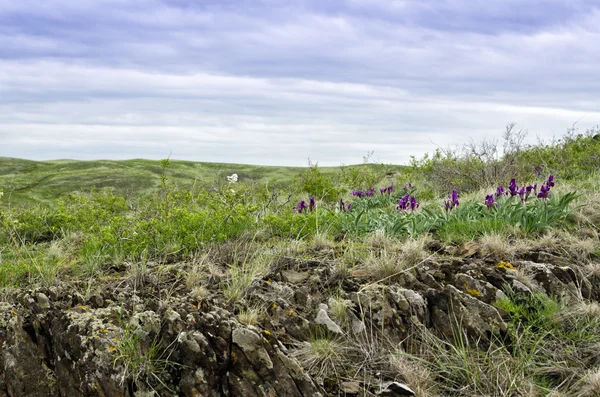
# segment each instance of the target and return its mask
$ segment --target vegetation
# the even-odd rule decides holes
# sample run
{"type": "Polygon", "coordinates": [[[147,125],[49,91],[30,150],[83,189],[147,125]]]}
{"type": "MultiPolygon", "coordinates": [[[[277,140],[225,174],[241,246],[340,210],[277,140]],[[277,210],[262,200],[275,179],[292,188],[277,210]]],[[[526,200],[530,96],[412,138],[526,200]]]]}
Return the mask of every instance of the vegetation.
{"type": "MultiPolygon", "coordinates": [[[[159,163],[144,160],[79,162],[73,161],[34,162],[9,158],[0,159],[0,228],[0,289],[56,284],[60,280],[86,280],[97,284],[110,277],[115,266],[126,265],[129,283],[138,289],[148,281],[151,271],[169,271],[171,264],[183,264],[181,284],[201,304],[217,289],[225,304],[234,308],[239,322],[254,327],[278,308],[253,301],[252,292],[267,282],[280,262],[294,258],[300,267],[314,259],[333,262],[336,283],[313,280],[329,298],[329,314],[341,327],[340,333],[317,327],[295,351],[295,358],[314,376],[356,379],[366,373],[395,373],[413,384],[418,395],[488,396],[589,395],[600,392],[599,371],[586,353],[600,342],[600,308],[583,298],[576,301],[537,293],[528,275],[509,264],[511,260],[536,246],[560,246],[564,256],[580,262],[589,274],[597,271],[600,223],[600,141],[597,129],[578,135],[572,131],[559,141],[531,146],[521,145],[523,134],[508,126],[502,151],[495,143],[486,142],[459,149],[440,150],[403,168],[376,164],[326,169],[314,164],[305,169],[196,163],[168,160],[159,163]],[[354,312],[343,282],[353,275],[370,280],[355,290],[358,297],[402,280],[433,255],[455,252],[473,241],[485,252],[484,260],[498,261],[534,292],[527,297],[507,288],[494,305],[506,316],[509,327],[504,336],[495,335],[484,343],[467,336],[456,321],[452,341],[425,329],[415,329],[401,342],[386,339],[365,306],[354,312]],[[371,319],[365,332],[353,330],[357,319],[371,319]]],[[[138,335],[126,328],[115,360],[125,368],[124,381],[154,385],[171,364],[157,339],[151,346],[142,346],[138,335]]]]}

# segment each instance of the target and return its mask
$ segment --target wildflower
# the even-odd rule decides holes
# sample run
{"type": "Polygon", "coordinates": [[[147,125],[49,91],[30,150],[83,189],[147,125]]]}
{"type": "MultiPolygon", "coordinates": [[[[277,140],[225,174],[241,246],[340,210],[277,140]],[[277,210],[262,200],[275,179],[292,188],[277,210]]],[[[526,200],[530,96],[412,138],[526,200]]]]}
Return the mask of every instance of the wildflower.
{"type": "Polygon", "coordinates": [[[444,205],[446,213],[447,215],[454,208],[458,206],[460,203],[458,199],[460,197],[456,189],[454,189],[448,197],[448,199],[444,201],[444,205]]]}
{"type": "Polygon", "coordinates": [[[518,186],[515,179],[513,179],[515,178],[511,179],[509,186],[509,192],[511,196],[512,197],[518,194],[518,186]]]}
{"type": "Polygon", "coordinates": [[[405,192],[408,191],[412,191],[413,187],[412,183],[410,181],[408,184],[404,185],[403,189],[405,192]]]}
{"type": "Polygon", "coordinates": [[[372,187],[370,189],[364,192],[364,195],[368,197],[370,197],[374,195],[375,193],[375,189],[376,188],[372,187]]]}
{"type": "Polygon", "coordinates": [[[548,178],[548,179],[545,184],[550,187],[554,187],[555,185],[554,180],[554,176],[552,175],[551,174],[548,178]]]}
{"type": "Polygon", "coordinates": [[[228,176],[226,177],[229,183],[236,183],[238,180],[238,175],[235,173],[230,176],[228,176]]]}
{"type": "Polygon", "coordinates": [[[525,196],[526,192],[526,186],[525,188],[524,184],[518,192],[519,195],[522,202],[524,202],[526,198],[525,196]]]}
{"type": "Polygon", "coordinates": [[[352,212],[352,204],[348,204],[347,209],[348,212],[352,212]]]}
{"type": "Polygon", "coordinates": [[[393,182],[391,185],[387,187],[387,193],[390,194],[394,192],[395,188],[393,182]]]}
{"type": "Polygon", "coordinates": [[[534,195],[534,197],[537,193],[537,184],[534,185],[530,185],[526,187],[525,201],[529,197],[532,191],[533,191],[534,195]]]}
{"type": "Polygon", "coordinates": [[[408,209],[410,198],[410,194],[406,194],[406,195],[402,197],[399,201],[397,206],[396,209],[400,210],[404,210],[408,209]]]}
{"type": "Polygon", "coordinates": [[[381,194],[383,194],[387,192],[387,188],[380,188],[379,190],[381,194]]]}
{"type": "Polygon", "coordinates": [[[307,206],[305,201],[303,200],[301,200],[295,207],[296,211],[297,209],[298,214],[302,214],[303,210],[308,209],[308,206],[307,206]]]}
{"type": "Polygon", "coordinates": [[[504,195],[505,195],[505,191],[503,187],[504,186],[498,186],[497,189],[496,194],[496,198],[500,197],[504,195]]]}
{"type": "Polygon", "coordinates": [[[310,212],[314,212],[313,211],[316,207],[315,197],[310,197],[309,200],[309,205],[308,207],[310,212]]]}
{"type": "Polygon", "coordinates": [[[413,211],[419,207],[419,203],[417,202],[415,197],[413,196],[412,195],[410,202],[410,209],[413,211]]]}
{"type": "Polygon", "coordinates": [[[346,207],[344,202],[343,199],[340,199],[339,206],[340,211],[344,212],[346,211],[346,207]]]}
{"type": "Polygon", "coordinates": [[[539,192],[537,197],[545,200],[546,199],[547,199],[550,194],[550,186],[546,185],[542,185],[539,192]]]}
{"type": "Polygon", "coordinates": [[[488,210],[491,210],[492,207],[496,207],[497,205],[497,204],[494,199],[494,195],[490,194],[491,195],[487,195],[485,200],[485,204],[488,208],[488,210]]]}
{"type": "Polygon", "coordinates": [[[352,191],[352,195],[357,197],[362,198],[364,194],[362,191],[352,191]]]}

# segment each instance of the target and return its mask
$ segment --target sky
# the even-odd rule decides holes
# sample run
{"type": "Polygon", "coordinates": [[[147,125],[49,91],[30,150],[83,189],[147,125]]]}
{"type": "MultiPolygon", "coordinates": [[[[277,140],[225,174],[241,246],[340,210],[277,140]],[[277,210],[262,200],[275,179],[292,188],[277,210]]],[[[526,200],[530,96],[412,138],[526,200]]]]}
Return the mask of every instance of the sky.
{"type": "Polygon", "coordinates": [[[581,133],[600,124],[600,3],[596,0],[46,0],[0,0],[0,156],[34,159],[91,159],[166,158],[217,162],[306,166],[309,160],[324,165],[356,164],[372,151],[371,161],[401,164],[438,148],[500,138],[506,124],[513,122],[528,132],[528,142],[558,138],[575,124],[581,133]]]}

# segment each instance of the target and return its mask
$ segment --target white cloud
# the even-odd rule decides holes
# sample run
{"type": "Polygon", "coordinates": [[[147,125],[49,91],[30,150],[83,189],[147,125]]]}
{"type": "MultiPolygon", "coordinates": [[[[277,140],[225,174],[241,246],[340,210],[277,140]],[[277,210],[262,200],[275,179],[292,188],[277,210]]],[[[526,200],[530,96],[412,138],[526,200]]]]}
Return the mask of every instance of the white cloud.
{"type": "MultiPolygon", "coordinates": [[[[179,8],[155,0],[140,5],[124,1],[74,3],[61,0],[32,9],[30,0],[14,3],[0,0],[0,39],[4,44],[0,58],[0,155],[36,158],[92,158],[165,157],[172,150],[173,157],[195,160],[273,164],[305,165],[307,157],[328,165],[359,162],[367,151],[374,149],[379,160],[398,163],[442,145],[498,136],[507,122],[516,121],[535,136],[548,137],[559,134],[579,119],[581,129],[600,124],[600,70],[598,11],[588,7],[575,19],[542,22],[533,29],[510,29],[510,19],[520,16],[500,6],[492,13],[478,1],[446,1],[435,10],[430,2],[401,1],[396,3],[362,0],[327,13],[307,1],[261,8],[241,2],[235,7],[226,7],[227,2],[207,2],[203,7],[179,8]],[[464,29],[442,26],[440,11],[454,14],[470,22],[464,29]],[[499,17],[498,29],[477,27],[477,13],[486,18],[499,17]],[[11,15],[27,16],[22,23],[12,23],[11,15]]],[[[563,7],[565,3],[553,0],[552,7],[563,7]]],[[[525,1],[510,0],[514,8],[525,1]]]]}

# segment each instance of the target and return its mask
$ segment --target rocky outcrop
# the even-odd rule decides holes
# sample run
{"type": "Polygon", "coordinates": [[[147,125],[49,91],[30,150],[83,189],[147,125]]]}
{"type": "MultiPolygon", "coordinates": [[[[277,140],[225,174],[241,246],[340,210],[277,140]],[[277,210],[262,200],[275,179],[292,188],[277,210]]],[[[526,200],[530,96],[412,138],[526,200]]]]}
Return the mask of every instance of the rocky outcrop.
{"type": "Polygon", "coordinates": [[[208,297],[199,301],[188,292],[181,281],[170,290],[151,284],[131,289],[123,281],[85,296],[75,292],[80,286],[63,284],[55,287],[13,292],[0,306],[0,396],[204,396],[292,396],[359,395],[364,389],[393,396],[409,392],[411,385],[403,385],[401,374],[374,374],[359,381],[350,379],[325,379],[302,367],[293,351],[300,346],[308,346],[312,334],[323,334],[355,341],[371,341],[374,333],[391,345],[401,347],[410,340],[415,330],[425,328],[451,341],[458,331],[475,341],[484,343],[494,336],[503,337],[507,331],[506,320],[493,304],[507,288],[518,294],[544,293],[565,298],[597,298],[600,294],[595,272],[591,283],[577,267],[560,264],[543,263],[526,260],[495,263],[480,257],[476,247],[464,247],[462,258],[440,256],[386,282],[372,281],[369,273],[359,268],[345,274],[337,270],[333,261],[303,261],[285,258],[250,289],[253,301],[268,309],[266,315],[251,325],[242,325],[238,320],[239,306],[225,300],[218,286],[213,286],[208,297]],[[344,304],[342,312],[331,309],[340,302],[344,304]],[[336,302],[330,295],[334,287],[339,295],[336,302]]]}
{"type": "Polygon", "coordinates": [[[95,307],[75,303],[76,299],[63,291],[38,291],[17,296],[15,304],[2,303],[0,326],[0,395],[15,396],[126,396],[150,392],[160,395],[205,396],[321,396],[320,390],[294,359],[288,356],[277,340],[256,328],[243,326],[233,320],[233,316],[223,309],[204,313],[198,311],[165,307],[131,313],[116,304],[110,304],[105,308],[95,307]]]}

